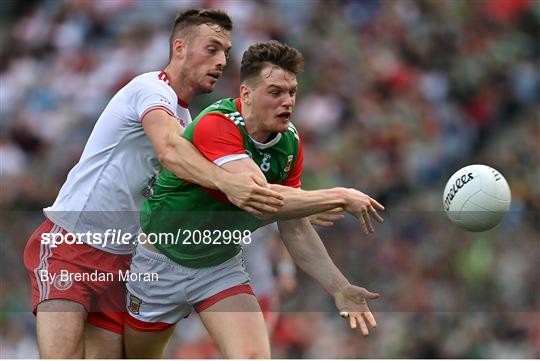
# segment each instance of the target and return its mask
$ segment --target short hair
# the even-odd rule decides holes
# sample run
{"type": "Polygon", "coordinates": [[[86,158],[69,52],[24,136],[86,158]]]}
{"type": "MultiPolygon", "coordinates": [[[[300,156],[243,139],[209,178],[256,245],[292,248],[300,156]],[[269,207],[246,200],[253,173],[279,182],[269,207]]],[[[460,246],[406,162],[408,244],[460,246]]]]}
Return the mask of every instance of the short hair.
{"type": "Polygon", "coordinates": [[[303,69],[304,62],[302,54],[296,49],[280,42],[275,40],[264,43],[259,43],[252,45],[244,52],[241,63],[240,76],[241,83],[244,83],[248,80],[260,75],[261,70],[268,65],[275,65],[294,74],[296,77],[303,69]]]}
{"type": "Polygon", "coordinates": [[[190,9],[178,14],[174,20],[169,41],[169,51],[170,49],[169,59],[172,59],[172,47],[174,39],[180,36],[180,34],[184,33],[194,27],[205,24],[210,25],[217,25],[222,29],[230,32],[233,28],[233,24],[231,19],[228,14],[224,11],[216,9],[190,9]]]}

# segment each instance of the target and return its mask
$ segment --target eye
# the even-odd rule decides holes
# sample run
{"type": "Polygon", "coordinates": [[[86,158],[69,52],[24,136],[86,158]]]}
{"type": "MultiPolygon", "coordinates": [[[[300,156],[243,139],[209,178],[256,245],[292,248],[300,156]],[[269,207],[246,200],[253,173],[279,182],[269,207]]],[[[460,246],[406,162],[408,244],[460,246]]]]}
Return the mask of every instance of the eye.
{"type": "Polygon", "coordinates": [[[215,54],[217,50],[215,47],[207,47],[207,51],[211,54],[215,54]]]}

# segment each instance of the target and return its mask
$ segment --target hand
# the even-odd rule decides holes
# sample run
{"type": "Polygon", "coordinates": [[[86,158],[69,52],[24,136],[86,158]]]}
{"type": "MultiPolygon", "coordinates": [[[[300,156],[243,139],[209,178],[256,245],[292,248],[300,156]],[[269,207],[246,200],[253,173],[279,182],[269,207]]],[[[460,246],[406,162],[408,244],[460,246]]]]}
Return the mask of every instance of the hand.
{"type": "Polygon", "coordinates": [[[334,222],[344,219],[344,215],[338,213],[342,212],[343,208],[339,207],[326,212],[315,214],[308,217],[311,224],[317,226],[329,227],[333,226],[334,222]]]}
{"type": "Polygon", "coordinates": [[[269,213],[273,213],[277,212],[279,207],[283,206],[283,196],[279,193],[269,189],[267,182],[255,174],[241,173],[229,173],[217,182],[218,188],[226,195],[230,202],[257,217],[262,217],[264,212],[269,213]]]}
{"type": "Polygon", "coordinates": [[[373,293],[364,288],[352,285],[348,285],[343,287],[334,294],[334,299],[341,316],[349,319],[351,329],[356,329],[358,324],[360,324],[360,328],[363,335],[365,336],[370,335],[365,321],[366,319],[373,328],[378,326],[368,306],[365,298],[373,300],[379,298],[379,294],[373,293]]]}
{"type": "Polygon", "coordinates": [[[383,218],[379,216],[377,210],[384,211],[384,207],[374,199],[363,193],[354,189],[350,188],[345,190],[345,195],[346,203],[344,207],[344,210],[357,218],[361,223],[364,229],[365,234],[373,233],[374,229],[371,223],[370,215],[379,223],[383,223],[383,218]]]}

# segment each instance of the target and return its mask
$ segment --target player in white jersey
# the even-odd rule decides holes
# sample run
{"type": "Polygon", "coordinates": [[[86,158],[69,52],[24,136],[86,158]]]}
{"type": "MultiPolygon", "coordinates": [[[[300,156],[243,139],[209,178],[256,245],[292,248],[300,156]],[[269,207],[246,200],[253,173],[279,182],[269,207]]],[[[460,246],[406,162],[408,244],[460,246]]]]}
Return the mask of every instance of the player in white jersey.
{"type": "Polygon", "coordinates": [[[254,174],[231,174],[215,166],[200,155],[189,142],[181,138],[182,128],[192,120],[186,104],[195,96],[212,91],[226,64],[231,42],[232,22],[225,12],[213,10],[188,10],[178,16],[172,28],[170,61],[165,70],[143,74],[135,78],[113,97],[98,120],[89,138],[79,162],[71,171],[54,204],[45,209],[46,221],[31,235],[25,250],[24,261],[32,283],[33,309],[37,317],[37,332],[40,355],[45,358],[119,358],[123,356],[123,345],[122,341],[125,293],[124,280],[120,279],[121,272],[129,269],[134,238],[139,228],[138,212],[144,198],[150,196],[153,182],[162,165],[182,179],[224,192],[231,202],[255,214],[265,211],[275,211],[282,203],[282,197],[268,188],[265,181],[254,174]],[[73,242],[76,238],[75,244],[54,244],[52,240],[73,242]]]}

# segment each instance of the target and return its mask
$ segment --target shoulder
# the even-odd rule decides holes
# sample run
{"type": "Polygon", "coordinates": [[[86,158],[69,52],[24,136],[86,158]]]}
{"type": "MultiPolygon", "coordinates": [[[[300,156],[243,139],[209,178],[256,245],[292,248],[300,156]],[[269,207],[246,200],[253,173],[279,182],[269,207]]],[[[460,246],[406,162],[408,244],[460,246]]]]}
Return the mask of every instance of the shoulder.
{"type": "Polygon", "coordinates": [[[287,138],[289,140],[296,143],[300,143],[300,137],[298,131],[292,122],[290,122],[288,126],[288,129],[284,134],[287,138]]]}
{"type": "Polygon", "coordinates": [[[217,130],[221,130],[228,129],[237,128],[237,126],[232,119],[225,114],[220,112],[215,111],[213,112],[208,112],[199,116],[192,124],[192,126],[198,129],[209,128],[213,128],[217,130]]]}

